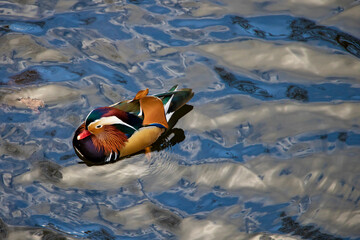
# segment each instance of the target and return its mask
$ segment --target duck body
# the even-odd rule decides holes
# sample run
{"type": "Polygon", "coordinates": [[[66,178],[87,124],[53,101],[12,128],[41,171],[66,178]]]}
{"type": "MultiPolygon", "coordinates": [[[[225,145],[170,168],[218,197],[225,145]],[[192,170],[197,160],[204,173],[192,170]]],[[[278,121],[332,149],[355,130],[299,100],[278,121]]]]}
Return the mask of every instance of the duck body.
{"type": "Polygon", "coordinates": [[[169,128],[168,122],[174,112],[187,103],[194,95],[191,89],[186,88],[178,90],[176,85],[167,92],[151,96],[148,96],[149,89],[140,90],[132,100],[121,101],[110,106],[97,108],[90,112],[85,120],[76,130],[73,139],[73,146],[76,153],[80,159],[87,163],[94,164],[102,164],[108,162],[117,160],[120,158],[133,154],[143,150],[149,151],[149,147],[169,128]]]}

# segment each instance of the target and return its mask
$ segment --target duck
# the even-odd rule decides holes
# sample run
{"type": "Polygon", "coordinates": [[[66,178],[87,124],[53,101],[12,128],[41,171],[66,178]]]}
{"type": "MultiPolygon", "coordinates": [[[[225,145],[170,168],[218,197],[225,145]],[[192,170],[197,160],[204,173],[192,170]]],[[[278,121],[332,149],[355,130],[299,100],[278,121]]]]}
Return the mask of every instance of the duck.
{"type": "Polygon", "coordinates": [[[178,89],[178,85],[174,85],[169,91],[154,95],[149,95],[149,89],[141,90],[137,93],[133,99],[118,102],[108,106],[96,108],[89,113],[84,121],[76,130],[73,137],[73,147],[77,156],[86,163],[92,165],[98,165],[116,161],[123,158],[137,153],[144,150],[149,157],[151,150],[151,146],[170,128],[169,121],[175,112],[185,105],[194,95],[192,89],[188,88],[178,89]]]}

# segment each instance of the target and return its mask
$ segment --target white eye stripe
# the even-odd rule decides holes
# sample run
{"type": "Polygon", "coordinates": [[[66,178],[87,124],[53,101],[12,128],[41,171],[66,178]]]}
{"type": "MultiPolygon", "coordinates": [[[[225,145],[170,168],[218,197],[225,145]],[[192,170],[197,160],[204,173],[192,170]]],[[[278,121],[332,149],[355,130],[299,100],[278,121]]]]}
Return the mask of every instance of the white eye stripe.
{"type": "Polygon", "coordinates": [[[121,124],[133,129],[136,131],[138,130],[134,128],[134,127],[126,123],[117,117],[115,116],[112,116],[108,117],[103,117],[90,123],[88,127],[92,127],[90,126],[95,125],[95,129],[97,125],[106,125],[121,124]]]}

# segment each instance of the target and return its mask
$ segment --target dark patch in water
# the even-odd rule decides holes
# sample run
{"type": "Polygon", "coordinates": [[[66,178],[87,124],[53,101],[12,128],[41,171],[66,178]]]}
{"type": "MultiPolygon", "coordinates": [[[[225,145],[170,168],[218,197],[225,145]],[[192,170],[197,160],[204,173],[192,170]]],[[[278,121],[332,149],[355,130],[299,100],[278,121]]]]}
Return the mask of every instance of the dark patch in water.
{"type": "Polygon", "coordinates": [[[49,131],[45,132],[45,135],[53,137],[56,135],[56,130],[55,129],[49,132],[47,132],[49,131]]]}
{"type": "Polygon", "coordinates": [[[9,155],[15,157],[20,157],[24,155],[24,152],[20,146],[14,143],[6,141],[2,141],[4,142],[0,142],[3,147],[3,151],[4,150],[1,154],[9,155]]]}
{"type": "Polygon", "coordinates": [[[43,233],[42,240],[66,240],[69,238],[67,238],[61,234],[57,233],[47,230],[43,230],[43,233]]]}
{"type": "Polygon", "coordinates": [[[162,226],[173,230],[179,226],[181,222],[181,218],[174,214],[169,211],[164,210],[159,208],[151,208],[150,213],[157,223],[162,226]]]}
{"type": "Polygon", "coordinates": [[[346,142],[347,138],[347,132],[340,132],[338,136],[339,141],[346,142]]]}
{"type": "Polygon", "coordinates": [[[290,27],[292,31],[288,39],[299,41],[320,40],[326,41],[341,47],[348,52],[355,56],[360,58],[360,40],[348,34],[329,27],[318,25],[313,21],[303,18],[299,18],[291,22],[290,27]]]}
{"type": "Polygon", "coordinates": [[[214,68],[215,72],[219,75],[221,79],[225,81],[229,86],[237,89],[242,92],[244,92],[250,94],[259,95],[266,98],[270,98],[272,97],[266,90],[261,88],[257,86],[253,82],[246,80],[239,80],[234,74],[229,72],[223,68],[215,66],[214,68]]]}
{"type": "Polygon", "coordinates": [[[242,17],[236,16],[229,17],[231,18],[232,24],[236,24],[238,25],[245,30],[250,33],[260,38],[265,38],[266,36],[266,32],[260,29],[256,28],[249,23],[249,20],[246,19],[242,17]],[[250,30],[252,31],[249,31],[250,30]]]}
{"type": "Polygon", "coordinates": [[[41,176],[39,177],[43,180],[54,183],[59,182],[62,177],[62,173],[60,172],[61,166],[53,162],[47,161],[42,161],[38,163],[38,166],[40,170],[41,176]]]}
{"type": "Polygon", "coordinates": [[[319,182],[323,179],[324,175],[325,174],[321,173],[317,180],[317,182],[319,182]]]}
{"type": "Polygon", "coordinates": [[[300,87],[294,85],[290,85],[287,90],[286,95],[288,98],[296,100],[301,101],[307,102],[309,99],[307,90],[304,89],[300,87]]]}
{"type": "Polygon", "coordinates": [[[242,93],[251,95],[252,97],[259,98],[263,100],[276,99],[283,99],[287,98],[304,102],[313,102],[339,100],[351,100],[359,98],[359,88],[354,88],[351,84],[324,83],[316,85],[307,85],[283,83],[272,83],[256,80],[243,75],[238,75],[230,72],[223,67],[218,66],[214,66],[214,70],[225,83],[231,87],[241,91],[242,93]]]}
{"type": "Polygon", "coordinates": [[[290,168],[285,168],[284,170],[283,168],[279,174],[279,176],[286,175],[290,175],[292,172],[290,168]]]}
{"type": "Polygon", "coordinates": [[[42,80],[40,73],[34,69],[28,69],[30,70],[25,70],[24,72],[17,74],[11,77],[10,77],[15,84],[32,84],[38,82],[42,80]]]}
{"type": "Polygon", "coordinates": [[[245,29],[249,29],[253,26],[251,25],[250,25],[248,20],[242,17],[237,16],[233,16],[230,18],[232,22],[232,24],[236,24],[240,26],[245,29]]]}
{"type": "Polygon", "coordinates": [[[283,211],[280,215],[282,223],[281,222],[282,225],[279,230],[281,232],[285,233],[289,233],[292,235],[300,236],[305,239],[322,240],[341,240],[341,238],[335,237],[331,235],[324,233],[321,232],[319,228],[315,228],[314,226],[310,225],[302,226],[291,217],[286,215],[283,211]]]}
{"type": "Polygon", "coordinates": [[[103,228],[97,231],[87,231],[84,233],[88,234],[88,239],[101,240],[112,240],[116,238],[110,233],[104,229],[103,228]]]}
{"type": "Polygon", "coordinates": [[[149,15],[145,15],[142,17],[145,21],[146,20],[147,23],[152,24],[160,24],[163,22],[159,19],[154,17],[155,16],[149,15]]]}
{"type": "Polygon", "coordinates": [[[215,67],[214,69],[217,74],[219,74],[220,77],[230,85],[232,86],[235,84],[233,84],[236,80],[236,79],[235,75],[227,71],[223,68],[219,67],[215,67]]]}
{"type": "Polygon", "coordinates": [[[81,20],[83,21],[85,25],[89,25],[93,24],[96,20],[96,17],[91,17],[81,20]]]}
{"type": "Polygon", "coordinates": [[[5,35],[7,33],[10,32],[10,26],[8,25],[2,25],[4,26],[0,26],[0,32],[4,32],[5,35]]]}
{"type": "Polygon", "coordinates": [[[326,134],[322,134],[324,135],[320,135],[320,139],[323,140],[328,138],[328,135],[326,134]]]}

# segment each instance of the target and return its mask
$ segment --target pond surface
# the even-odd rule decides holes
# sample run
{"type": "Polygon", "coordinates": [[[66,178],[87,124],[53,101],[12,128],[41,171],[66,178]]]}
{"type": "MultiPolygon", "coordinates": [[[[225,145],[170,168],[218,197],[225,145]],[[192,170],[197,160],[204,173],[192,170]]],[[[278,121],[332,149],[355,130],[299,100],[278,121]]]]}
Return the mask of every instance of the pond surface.
{"type": "Polygon", "coordinates": [[[360,2],[347,0],[267,1],[208,0],[202,1],[121,1],[103,0],[83,1],[14,0],[0,2],[0,239],[243,239],[360,239],[360,2]],[[149,88],[151,94],[163,92],[176,84],[193,89],[195,95],[172,131],[158,143],[160,151],[153,151],[150,160],[142,153],[111,164],[90,167],[80,163],[72,148],[72,134],[93,108],[132,98],[140,89],[149,88]]]}

